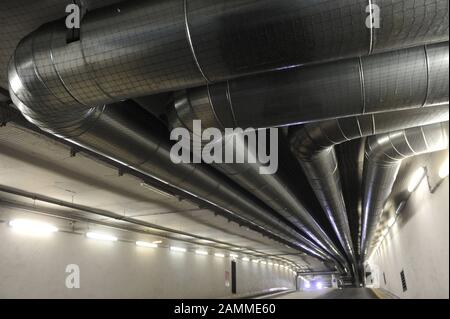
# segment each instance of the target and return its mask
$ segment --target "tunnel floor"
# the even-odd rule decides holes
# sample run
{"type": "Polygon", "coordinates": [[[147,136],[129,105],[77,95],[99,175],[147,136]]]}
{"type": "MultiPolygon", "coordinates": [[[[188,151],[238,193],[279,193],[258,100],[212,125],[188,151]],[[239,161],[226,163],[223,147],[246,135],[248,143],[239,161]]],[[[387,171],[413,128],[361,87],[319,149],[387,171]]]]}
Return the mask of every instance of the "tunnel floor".
{"type": "Polygon", "coordinates": [[[336,289],[318,297],[318,299],[378,299],[377,295],[369,288],[347,288],[345,289],[336,289]]]}
{"type": "Polygon", "coordinates": [[[348,288],[344,289],[330,289],[319,291],[300,291],[286,294],[276,297],[276,299],[379,299],[372,289],[368,288],[348,288]]]}

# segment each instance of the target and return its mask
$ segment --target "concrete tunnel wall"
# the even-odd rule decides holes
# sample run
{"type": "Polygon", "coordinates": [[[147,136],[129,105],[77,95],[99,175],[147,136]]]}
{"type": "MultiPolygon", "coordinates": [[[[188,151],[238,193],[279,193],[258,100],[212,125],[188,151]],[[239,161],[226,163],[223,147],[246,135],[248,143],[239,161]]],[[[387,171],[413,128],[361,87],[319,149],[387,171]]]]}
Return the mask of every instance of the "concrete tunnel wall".
{"type": "Polygon", "coordinates": [[[447,177],[439,186],[434,193],[430,193],[426,178],[424,178],[418,188],[412,195],[377,251],[373,253],[369,260],[370,269],[377,272],[374,279],[378,281],[379,287],[387,290],[401,298],[449,298],[449,203],[448,199],[449,193],[449,183],[447,177]],[[407,290],[403,291],[400,273],[403,269],[406,281],[407,290]]]}
{"type": "MultiPolygon", "coordinates": [[[[166,248],[144,248],[125,242],[108,242],[92,240],[78,234],[58,232],[45,237],[32,237],[16,233],[5,223],[0,223],[0,298],[217,298],[231,296],[231,287],[225,286],[225,271],[231,272],[231,259],[200,255],[190,252],[183,253],[171,251],[166,248]],[[68,275],[65,271],[68,264],[77,264],[80,268],[80,288],[68,289],[65,284],[68,275]]],[[[237,283],[237,294],[251,293],[279,287],[295,288],[295,274],[288,269],[238,260],[236,265],[237,283]]]]}

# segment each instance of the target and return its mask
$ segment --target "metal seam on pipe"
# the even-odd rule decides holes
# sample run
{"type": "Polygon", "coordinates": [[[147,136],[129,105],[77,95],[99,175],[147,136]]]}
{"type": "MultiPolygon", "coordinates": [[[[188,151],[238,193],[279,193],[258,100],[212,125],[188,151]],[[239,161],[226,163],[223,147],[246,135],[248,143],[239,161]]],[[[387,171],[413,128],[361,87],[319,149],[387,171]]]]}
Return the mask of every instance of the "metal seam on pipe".
{"type": "Polygon", "coordinates": [[[427,84],[426,88],[426,92],[424,100],[422,106],[423,107],[425,106],[428,99],[429,94],[430,80],[430,73],[429,58],[427,49],[427,45],[424,45],[424,49],[426,66],[427,84]]]}
{"type": "MultiPolygon", "coordinates": [[[[38,70],[37,70],[35,61],[36,61],[34,50],[32,49],[31,56],[31,59],[33,63],[33,67],[35,74],[38,79],[45,87],[51,94],[55,95],[54,93],[47,85],[42,79],[41,75],[40,75],[38,70]]],[[[32,43],[32,47],[33,48],[34,48],[34,44],[35,38],[33,38],[32,43]]],[[[64,104],[64,102],[62,100],[58,98],[58,100],[59,102],[64,104]]],[[[51,55],[51,50],[49,52],[51,55]]]]}
{"type": "MultiPolygon", "coordinates": [[[[426,46],[427,57],[423,46],[333,62],[317,65],[294,68],[254,75],[227,81],[229,89],[226,93],[219,90],[211,91],[212,98],[226,100],[228,109],[233,109],[235,126],[260,128],[318,121],[339,117],[344,117],[436,105],[448,103],[448,53],[448,42],[426,46]],[[433,70],[427,70],[427,65],[434,64],[433,70]],[[233,99],[233,106],[229,103],[233,99]]],[[[176,101],[181,100],[196,103],[200,107],[204,100],[193,101],[194,97],[205,95],[203,88],[187,89],[178,95],[176,101]]],[[[215,83],[208,87],[217,88],[223,83],[215,83]]],[[[208,114],[199,114],[200,119],[208,114]]]]}
{"type": "Polygon", "coordinates": [[[234,126],[238,127],[236,120],[235,113],[232,100],[231,97],[229,83],[231,82],[227,81],[227,88],[226,95],[228,102],[229,100],[230,109],[232,114],[233,122],[234,126]]]}
{"type": "MultiPolygon", "coordinates": [[[[112,100],[114,99],[100,84],[98,80],[97,82],[96,72],[95,68],[87,61],[86,56],[85,50],[83,45],[80,45],[80,51],[82,58],[84,63],[90,71],[94,76],[90,76],[90,77],[97,87],[100,92],[105,95],[108,99],[112,100]]],[[[80,44],[84,41],[81,35],[82,31],[80,27],[80,44]]],[[[87,105],[85,104],[83,103],[83,105],[87,105]]]]}
{"type": "MultiPolygon", "coordinates": [[[[218,116],[214,106],[214,103],[212,102],[209,90],[209,87],[208,89],[208,97],[210,104],[213,115],[215,120],[221,127],[221,129],[225,129],[225,127],[222,122],[218,116]]],[[[178,118],[180,117],[177,114],[178,118]]]]}
{"type": "Polygon", "coordinates": [[[369,30],[370,30],[369,45],[368,55],[372,54],[373,48],[373,40],[374,34],[373,21],[372,2],[371,0],[368,0],[369,12],[370,25],[369,30]]]}
{"type": "Polygon", "coordinates": [[[211,82],[204,72],[199,62],[194,48],[192,39],[189,28],[188,14],[187,5],[188,7],[187,0],[183,0],[184,13],[185,25],[186,34],[189,45],[192,55],[192,56],[199,71],[205,80],[207,84],[211,83],[211,82]]]}
{"type": "Polygon", "coordinates": [[[361,91],[362,109],[361,114],[365,114],[366,106],[365,86],[364,77],[364,72],[362,64],[362,60],[360,56],[358,59],[358,63],[360,79],[361,91]]]}
{"type": "MultiPolygon", "coordinates": [[[[64,90],[79,104],[87,106],[83,103],[81,103],[79,99],[72,94],[65,83],[59,72],[55,62],[54,59],[53,50],[53,46],[51,45],[50,44],[49,53],[51,64],[56,75],[64,90]]],[[[37,63],[34,59],[34,52],[33,54],[32,61],[33,67],[36,71],[36,67],[37,63]]],[[[41,81],[42,84],[54,95],[55,95],[52,90],[52,89],[47,86],[45,82],[41,81]]],[[[33,52],[35,51],[34,40],[35,39],[33,36],[31,46],[32,53],[33,52]]],[[[52,38],[54,33],[52,31],[52,38]]],[[[59,97],[58,100],[60,100],[59,97]]]]}

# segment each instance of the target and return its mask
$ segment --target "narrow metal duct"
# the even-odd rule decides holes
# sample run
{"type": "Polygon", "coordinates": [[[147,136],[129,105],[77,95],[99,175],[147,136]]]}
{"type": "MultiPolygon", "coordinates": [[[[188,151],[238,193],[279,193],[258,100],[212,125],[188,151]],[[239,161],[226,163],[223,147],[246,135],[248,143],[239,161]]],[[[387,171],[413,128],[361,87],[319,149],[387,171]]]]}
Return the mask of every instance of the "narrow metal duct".
{"type": "MultiPolygon", "coordinates": [[[[219,163],[212,163],[211,165],[225,175],[242,187],[257,197],[279,214],[294,225],[316,243],[331,254],[335,259],[339,261],[344,265],[347,263],[341,252],[303,205],[291,189],[289,188],[286,180],[278,171],[273,174],[260,174],[266,166],[259,161],[257,154],[253,153],[257,149],[249,149],[244,137],[244,135],[237,134],[232,137],[225,138],[222,145],[224,154],[227,147],[232,148],[235,155],[239,153],[243,156],[249,156],[254,162],[249,160],[244,163],[227,163],[223,161],[221,156],[217,158],[219,163]]],[[[168,115],[169,123],[172,128],[181,127],[185,127],[194,135],[193,122],[196,118],[194,110],[190,108],[189,102],[181,104],[177,104],[176,108],[170,110],[168,115]]],[[[208,122],[201,122],[204,127],[214,127],[224,130],[225,128],[213,118],[209,118],[208,122]]]]}
{"type": "Polygon", "coordinates": [[[340,117],[444,104],[449,102],[449,57],[448,42],[438,44],[418,47],[375,55],[304,67],[288,69],[260,74],[189,90],[178,93],[175,105],[189,103],[199,118],[207,122],[209,118],[215,118],[225,127],[265,127],[301,123],[340,117]]]}
{"type": "Polygon", "coordinates": [[[434,124],[407,129],[385,134],[378,135],[368,138],[366,145],[364,169],[364,189],[361,236],[361,251],[362,261],[368,256],[369,246],[374,234],[385,203],[392,190],[402,160],[409,157],[421,154],[442,150],[449,147],[449,126],[448,122],[434,124]]]}
{"type": "MultiPolygon", "coordinates": [[[[168,0],[162,1],[132,0],[87,12],[81,22],[79,39],[70,37],[62,19],[44,25],[21,41],[14,55],[13,62],[19,70],[24,63],[34,63],[36,72],[28,74],[19,73],[13,87],[24,86],[31,95],[37,96],[51,108],[63,103],[75,108],[108,104],[129,98],[193,87],[227,80],[250,74],[272,70],[281,70],[307,64],[365,55],[420,45],[448,41],[448,0],[406,0],[393,2],[389,0],[318,0],[168,0]],[[365,22],[375,18],[367,9],[368,4],[377,4],[380,8],[381,28],[369,28],[365,22]]],[[[274,85],[273,89],[250,104],[237,101],[245,98],[247,85],[230,83],[230,90],[237,109],[241,103],[247,109],[253,109],[256,102],[265,102],[255,114],[263,126],[268,125],[261,115],[273,115],[273,109],[264,109],[274,101],[283,102],[279,110],[286,115],[273,121],[279,124],[302,120],[287,111],[286,100],[275,98],[274,91],[279,90],[282,95],[290,88],[296,91],[299,86],[294,84],[298,79],[306,77],[302,94],[312,85],[319,87],[334,81],[327,92],[344,91],[350,96],[361,88],[358,83],[360,60],[356,59],[322,70],[333,77],[321,81],[321,68],[298,73],[287,71],[282,81],[284,85],[274,76],[268,81],[263,77],[254,82],[260,93],[274,85]],[[342,72],[350,77],[340,86],[342,72]]],[[[314,96],[304,95],[301,114],[327,115],[320,111],[324,102],[331,102],[326,93],[319,106],[310,103],[314,96]]],[[[243,118],[248,112],[236,110],[236,126],[248,126],[243,118]]],[[[29,104],[26,96],[20,96],[24,103],[29,104]]],[[[391,65],[398,63],[393,55],[391,65]]],[[[349,110],[343,106],[342,113],[349,110]]],[[[364,109],[358,106],[357,113],[364,109]]],[[[369,101],[367,111],[371,111],[369,101]]]]}
{"type": "Polygon", "coordinates": [[[423,125],[441,122],[449,120],[449,109],[447,105],[426,108],[422,108],[343,118],[308,124],[292,132],[290,138],[291,150],[301,165],[342,246],[350,260],[355,260],[356,253],[352,243],[350,229],[341,185],[339,168],[334,146],[347,141],[372,135],[423,125]]]}

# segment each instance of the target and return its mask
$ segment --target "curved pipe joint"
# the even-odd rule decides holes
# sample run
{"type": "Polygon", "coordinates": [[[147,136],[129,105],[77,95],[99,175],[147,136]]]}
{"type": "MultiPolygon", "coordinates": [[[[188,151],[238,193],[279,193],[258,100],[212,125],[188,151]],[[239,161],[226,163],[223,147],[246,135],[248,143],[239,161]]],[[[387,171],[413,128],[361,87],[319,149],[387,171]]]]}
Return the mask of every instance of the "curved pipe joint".
{"type": "Polygon", "coordinates": [[[363,262],[369,251],[369,245],[372,239],[379,221],[385,203],[392,190],[402,160],[409,157],[426,153],[434,152],[448,148],[449,140],[449,124],[446,122],[412,128],[374,136],[368,139],[366,143],[364,170],[364,189],[361,234],[361,254],[363,262]]]}

